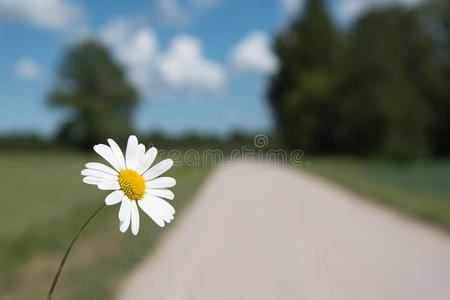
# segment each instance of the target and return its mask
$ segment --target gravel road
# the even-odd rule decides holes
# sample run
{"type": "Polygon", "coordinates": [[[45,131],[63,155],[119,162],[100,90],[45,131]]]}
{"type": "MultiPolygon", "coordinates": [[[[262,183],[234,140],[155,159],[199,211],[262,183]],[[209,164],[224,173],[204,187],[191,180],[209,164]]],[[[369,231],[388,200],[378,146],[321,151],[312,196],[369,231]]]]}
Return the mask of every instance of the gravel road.
{"type": "MultiPolygon", "coordinates": [[[[450,300],[450,236],[427,225],[412,220],[371,202],[364,200],[340,187],[300,171],[280,166],[263,164],[247,164],[242,162],[217,168],[206,181],[191,205],[182,212],[166,230],[164,239],[155,250],[119,287],[117,300],[142,299],[173,300],[270,299],[317,299],[324,300],[357,299],[410,300],[419,299],[450,300]]],[[[176,208],[176,198],[173,203],[176,208]]]]}

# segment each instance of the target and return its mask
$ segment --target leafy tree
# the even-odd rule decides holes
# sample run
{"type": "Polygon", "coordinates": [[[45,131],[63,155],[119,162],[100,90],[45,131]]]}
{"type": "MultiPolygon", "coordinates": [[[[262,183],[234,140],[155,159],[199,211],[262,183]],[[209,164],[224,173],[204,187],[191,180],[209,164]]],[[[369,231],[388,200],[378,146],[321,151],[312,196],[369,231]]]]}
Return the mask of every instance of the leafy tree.
{"type": "Polygon", "coordinates": [[[431,102],[433,117],[431,124],[431,130],[432,146],[435,153],[439,155],[449,155],[450,153],[450,57],[450,2],[446,0],[430,0],[424,4],[420,11],[421,15],[421,21],[426,32],[425,33],[431,38],[433,43],[432,47],[433,57],[425,67],[426,73],[423,77],[426,79],[424,88],[431,102]]]}
{"type": "Polygon", "coordinates": [[[78,145],[85,148],[111,137],[121,140],[132,131],[131,118],[132,113],[138,102],[138,93],[129,83],[122,68],[114,61],[106,48],[98,42],[93,40],[86,40],[70,48],[59,68],[58,79],[48,98],[49,105],[68,109],[70,118],[63,124],[57,137],[64,142],[78,145]]]}
{"type": "Polygon", "coordinates": [[[326,11],[322,0],[309,0],[306,4],[304,9],[276,39],[275,50],[280,62],[280,69],[271,79],[268,91],[269,100],[274,113],[277,127],[285,143],[291,147],[298,147],[306,151],[321,152],[328,152],[335,151],[337,146],[334,137],[333,129],[336,125],[337,117],[336,112],[339,99],[336,94],[340,81],[340,69],[341,41],[326,11]]]}
{"type": "Polygon", "coordinates": [[[383,10],[377,10],[370,12],[358,20],[349,36],[348,59],[348,75],[346,79],[345,95],[340,106],[341,120],[338,133],[340,139],[348,152],[356,152],[366,154],[378,154],[399,159],[406,159],[427,154],[430,150],[428,132],[430,117],[430,101],[427,96],[426,87],[430,78],[428,74],[433,68],[430,39],[422,33],[416,11],[393,7],[383,10]]]}

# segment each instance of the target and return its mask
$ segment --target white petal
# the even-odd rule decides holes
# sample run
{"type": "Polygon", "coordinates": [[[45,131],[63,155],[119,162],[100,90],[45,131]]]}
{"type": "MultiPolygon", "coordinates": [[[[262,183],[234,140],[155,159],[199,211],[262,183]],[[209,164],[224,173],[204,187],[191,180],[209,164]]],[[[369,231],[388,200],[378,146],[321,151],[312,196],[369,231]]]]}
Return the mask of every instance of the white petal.
{"type": "Polygon", "coordinates": [[[120,189],[109,194],[105,199],[106,206],[107,205],[113,205],[118,203],[121,202],[124,197],[125,197],[122,191],[120,189]]]}
{"type": "Polygon", "coordinates": [[[117,180],[118,178],[118,176],[116,175],[112,175],[101,171],[89,169],[85,169],[81,171],[81,175],[95,177],[108,180],[117,180]]]}
{"type": "Polygon", "coordinates": [[[125,156],[127,169],[130,169],[135,170],[137,166],[138,160],[138,141],[136,137],[137,136],[131,135],[128,140],[126,152],[125,156]]]}
{"type": "Polygon", "coordinates": [[[129,213],[126,217],[125,215],[125,220],[121,221],[120,224],[119,228],[122,233],[126,232],[129,227],[131,219],[131,213],[129,213]]]}
{"type": "Polygon", "coordinates": [[[155,147],[151,147],[145,154],[142,163],[140,164],[138,173],[141,174],[148,170],[148,169],[154,161],[157,155],[157,150],[155,147]]]}
{"type": "Polygon", "coordinates": [[[154,210],[158,212],[161,217],[163,218],[166,223],[170,223],[174,218],[174,213],[173,213],[166,208],[163,207],[158,204],[154,203],[152,203],[154,210]]]}
{"type": "Polygon", "coordinates": [[[104,180],[98,184],[98,188],[102,190],[119,190],[120,188],[119,183],[117,181],[109,180],[104,180]]]}
{"type": "Polygon", "coordinates": [[[116,159],[121,169],[126,169],[125,160],[122,152],[120,148],[117,144],[113,139],[109,139],[107,140],[116,159]]]}
{"type": "Polygon", "coordinates": [[[155,197],[159,202],[162,206],[166,207],[167,210],[173,215],[174,215],[176,211],[174,207],[169,203],[167,201],[157,197],[155,197]]]}
{"type": "Polygon", "coordinates": [[[158,202],[153,199],[147,197],[143,199],[144,203],[150,208],[166,222],[166,223],[170,223],[171,220],[173,220],[174,209],[168,209],[170,208],[164,206],[163,204],[158,202]]]}
{"type": "Polygon", "coordinates": [[[118,171],[120,171],[120,167],[111,149],[111,148],[106,145],[102,144],[100,144],[94,146],[94,151],[98,153],[101,156],[109,163],[118,171]]]}
{"type": "Polygon", "coordinates": [[[153,210],[157,212],[160,217],[167,223],[170,223],[174,218],[173,214],[171,213],[167,210],[156,205],[154,204],[156,203],[151,203],[151,206],[153,210]]]}
{"type": "Polygon", "coordinates": [[[175,199],[174,198],[174,193],[167,189],[157,189],[151,188],[146,192],[150,195],[152,195],[160,197],[171,200],[175,199]]]}
{"type": "Polygon", "coordinates": [[[96,185],[102,182],[103,180],[99,178],[95,177],[93,177],[87,176],[89,177],[85,177],[81,180],[85,183],[88,184],[96,185]]]}
{"type": "Polygon", "coordinates": [[[145,153],[145,148],[144,144],[140,143],[138,146],[137,150],[138,154],[138,163],[141,163],[143,160],[145,153]]]}
{"type": "Polygon", "coordinates": [[[173,166],[173,160],[171,159],[165,159],[154,166],[146,172],[143,175],[144,180],[150,180],[157,177],[165,172],[173,166]]]}
{"type": "Polygon", "coordinates": [[[163,227],[165,226],[164,220],[151,208],[145,200],[145,198],[143,199],[138,201],[138,205],[158,226],[163,227]]]}
{"type": "Polygon", "coordinates": [[[122,200],[121,205],[119,209],[118,217],[121,222],[125,220],[127,215],[130,215],[131,211],[131,200],[126,197],[125,196],[122,200]]]}
{"type": "Polygon", "coordinates": [[[136,169],[136,172],[140,174],[142,173],[143,165],[145,154],[145,146],[143,144],[139,144],[138,147],[138,151],[137,149],[138,155],[138,161],[136,169]]]}
{"type": "Polygon", "coordinates": [[[118,172],[111,168],[101,163],[91,162],[92,163],[88,163],[84,166],[89,169],[97,170],[113,175],[117,175],[118,173],[118,172]]]}
{"type": "Polygon", "coordinates": [[[170,177],[161,177],[150,181],[146,181],[146,184],[148,188],[156,188],[154,189],[163,188],[168,188],[172,187],[176,185],[176,182],[174,178],[170,177]]]}
{"type": "Polygon", "coordinates": [[[151,195],[149,195],[146,197],[150,203],[156,207],[158,207],[158,209],[166,211],[173,215],[175,212],[175,210],[171,204],[170,204],[166,201],[158,197],[151,195]]]}
{"type": "Polygon", "coordinates": [[[136,201],[131,201],[131,230],[133,235],[137,235],[139,231],[139,221],[140,223],[139,216],[138,208],[136,202],[136,201]]]}

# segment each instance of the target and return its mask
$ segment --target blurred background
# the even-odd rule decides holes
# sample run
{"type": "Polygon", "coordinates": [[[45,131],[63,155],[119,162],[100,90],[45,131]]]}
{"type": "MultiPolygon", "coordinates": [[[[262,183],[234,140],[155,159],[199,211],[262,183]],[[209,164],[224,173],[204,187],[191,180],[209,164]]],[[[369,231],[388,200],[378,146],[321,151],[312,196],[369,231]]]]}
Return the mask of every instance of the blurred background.
{"type": "MultiPolygon", "coordinates": [[[[123,145],[129,133],[137,134],[145,143],[163,149],[220,149],[228,153],[245,145],[253,148],[253,136],[262,133],[269,137],[269,147],[288,151],[301,150],[306,159],[302,169],[325,177],[446,231],[450,228],[450,99],[450,2],[446,0],[173,0],[99,1],[71,0],[0,0],[0,232],[0,294],[3,299],[30,299],[37,294],[44,295],[65,245],[87,215],[98,205],[104,194],[82,184],[79,173],[85,162],[98,160],[90,149],[111,136],[123,145]]],[[[115,284],[158,242],[161,232],[149,222],[144,223],[145,238],[133,239],[110,229],[116,221],[115,210],[100,216],[75,251],[58,289],[62,299],[109,299],[114,293],[115,284]],[[104,244],[117,244],[114,248],[98,249],[104,244]],[[89,272],[94,266],[99,272],[89,272]]],[[[177,211],[185,205],[211,170],[211,165],[177,167],[169,174],[177,179],[177,211]]]]}

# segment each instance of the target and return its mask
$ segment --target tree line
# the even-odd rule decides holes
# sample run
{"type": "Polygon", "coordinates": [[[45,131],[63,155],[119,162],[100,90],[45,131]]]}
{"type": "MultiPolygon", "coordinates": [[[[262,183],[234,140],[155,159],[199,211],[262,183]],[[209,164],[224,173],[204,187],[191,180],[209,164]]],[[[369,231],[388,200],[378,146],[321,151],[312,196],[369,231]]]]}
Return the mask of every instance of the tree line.
{"type": "Polygon", "coordinates": [[[302,11],[277,35],[274,48],[280,63],[279,70],[270,80],[268,87],[268,97],[273,113],[277,130],[285,144],[291,148],[300,148],[307,153],[324,154],[340,153],[367,156],[379,156],[401,160],[436,155],[450,155],[450,47],[449,35],[450,25],[450,0],[430,0],[414,8],[395,6],[368,11],[347,28],[339,30],[331,19],[322,0],[309,0],[302,11]]]}

